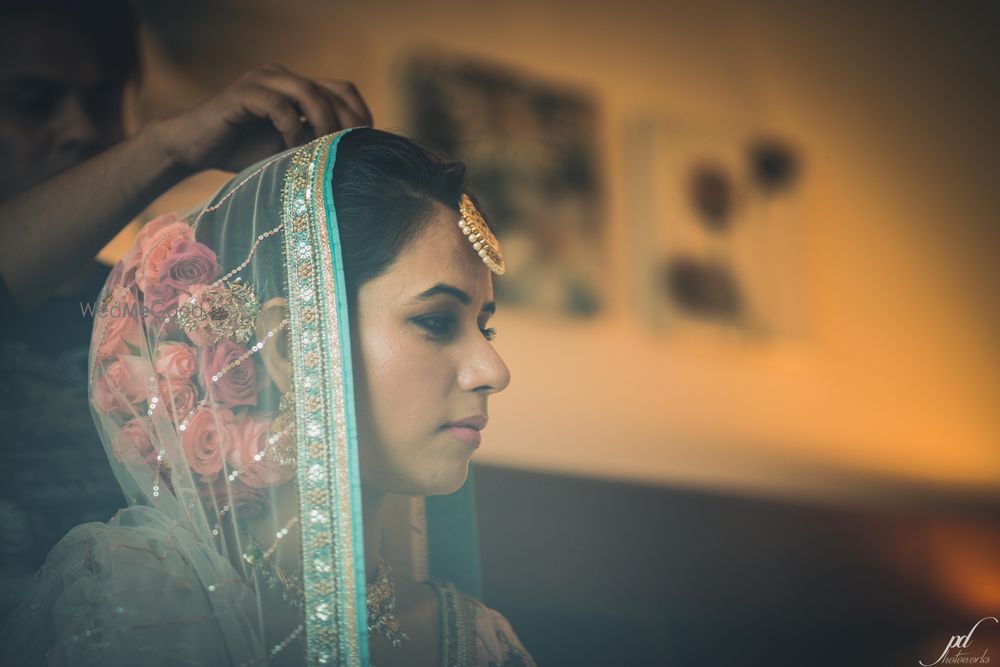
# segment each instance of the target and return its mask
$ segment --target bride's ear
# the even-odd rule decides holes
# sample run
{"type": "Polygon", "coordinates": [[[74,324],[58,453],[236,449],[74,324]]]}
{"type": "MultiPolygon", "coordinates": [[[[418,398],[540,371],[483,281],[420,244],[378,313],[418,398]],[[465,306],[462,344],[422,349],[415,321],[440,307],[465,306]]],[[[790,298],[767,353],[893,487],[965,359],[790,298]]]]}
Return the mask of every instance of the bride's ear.
{"type": "MultiPolygon", "coordinates": [[[[275,333],[272,340],[267,342],[260,350],[260,356],[263,364],[268,374],[283,395],[291,389],[293,373],[289,351],[288,326],[275,333]]],[[[258,341],[267,341],[267,333],[276,329],[289,317],[289,313],[286,298],[277,297],[269,300],[262,305],[256,321],[256,336],[258,341]]]]}

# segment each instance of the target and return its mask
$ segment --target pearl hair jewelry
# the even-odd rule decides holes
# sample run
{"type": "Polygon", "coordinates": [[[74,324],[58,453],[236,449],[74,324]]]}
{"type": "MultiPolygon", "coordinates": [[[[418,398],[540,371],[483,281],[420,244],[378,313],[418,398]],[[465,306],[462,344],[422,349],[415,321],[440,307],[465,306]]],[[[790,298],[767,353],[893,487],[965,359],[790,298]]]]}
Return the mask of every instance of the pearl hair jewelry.
{"type": "Polygon", "coordinates": [[[458,221],[458,225],[484,263],[497,275],[502,275],[505,271],[505,266],[498,241],[468,195],[464,193],[460,197],[459,208],[461,216],[458,221]]]}

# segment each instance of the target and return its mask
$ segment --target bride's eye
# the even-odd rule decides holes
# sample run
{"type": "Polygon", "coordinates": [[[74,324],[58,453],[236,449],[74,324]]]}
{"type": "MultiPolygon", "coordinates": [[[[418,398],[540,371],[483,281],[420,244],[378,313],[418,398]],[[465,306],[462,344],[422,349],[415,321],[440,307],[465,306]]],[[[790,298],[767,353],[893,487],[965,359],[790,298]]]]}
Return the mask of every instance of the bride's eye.
{"type": "Polygon", "coordinates": [[[421,327],[435,338],[443,339],[448,337],[452,332],[455,322],[455,318],[450,315],[431,315],[426,317],[416,318],[414,321],[421,327]]]}
{"type": "MultiPolygon", "coordinates": [[[[432,315],[415,319],[414,321],[434,338],[441,339],[446,339],[454,333],[454,329],[456,325],[456,319],[453,315],[432,315]]],[[[479,326],[480,331],[487,340],[491,341],[495,339],[496,333],[495,328],[479,326]]]]}

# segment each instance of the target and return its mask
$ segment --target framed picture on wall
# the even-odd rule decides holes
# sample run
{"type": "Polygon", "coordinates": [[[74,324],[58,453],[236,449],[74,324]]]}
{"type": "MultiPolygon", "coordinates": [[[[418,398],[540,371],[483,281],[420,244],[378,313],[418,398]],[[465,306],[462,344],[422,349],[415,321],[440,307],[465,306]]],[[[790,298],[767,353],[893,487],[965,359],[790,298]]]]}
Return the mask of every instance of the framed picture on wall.
{"type": "Polygon", "coordinates": [[[693,330],[742,333],[757,337],[801,338],[806,332],[807,265],[804,258],[806,225],[798,195],[801,159],[787,142],[737,131],[694,127],[677,121],[651,116],[632,120],[625,129],[627,199],[632,242],[630,250],[635,302],[642,320],[653,329],[663,331],[693,330]]]}
{"type": "Polygon", "coordinates": [[[412,55],[403,65],[400,78],[408,116],[407,127],[412,136],[437,151],[463,161],[470,168],[471,187],[496,225],[509,272],[494,284],[498,301],[581,318],[599,314],[606,299],[600,278],[606,228],[599,183],[596,106],[590,96],[559,84],[546,82],[494,64],[457,56],[426,52],[412,55]]]}

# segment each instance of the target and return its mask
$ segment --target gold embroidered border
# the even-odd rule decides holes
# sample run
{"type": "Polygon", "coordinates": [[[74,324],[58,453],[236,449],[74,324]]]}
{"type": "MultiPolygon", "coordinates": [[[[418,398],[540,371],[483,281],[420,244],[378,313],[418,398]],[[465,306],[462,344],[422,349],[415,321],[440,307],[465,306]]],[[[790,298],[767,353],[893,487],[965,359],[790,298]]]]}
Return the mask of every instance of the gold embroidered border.
{"type": "Polygon", "coordinates": [[[344,407],[343,371],[336,305],[336,292],[324,206],[323,187],[332,136],[318,139],[298,150],[290,162],[283,186],[282,219],[285,224],[285,253],[291,327],[290,337],[296,398],[297,448],[305,598],[307,659],[308,664],[360,665],[360,655],[356,605],[355,554],[346,417],[344,407]]]}
{"type": "Polygon", "coordinates": [[[334,544],[338,566],[341,570],[337,595],[337,617],[341,625],[340,634],[347,664],[359,664],[357,591],[353,542],[350,466],[345,401],[343,350],[340,343],[342,335],[349,337],[351,332],[341,329],[341,320],[337,306],[338,287],[336,277],[324,197],[325,182],[330,151],[325,147],[318,159],[313,177],[312,204],[314,209],[318,251],[320,255],[320,277],[322,289],[326,338],[329,345],[328,360],[331,375],[326,385],[328,405],[332,405],[334,441],[328,449],[329,465],[332,469],[336,508],[334,516],[338,524],[336,534],[341,537],[334,544]]]}

